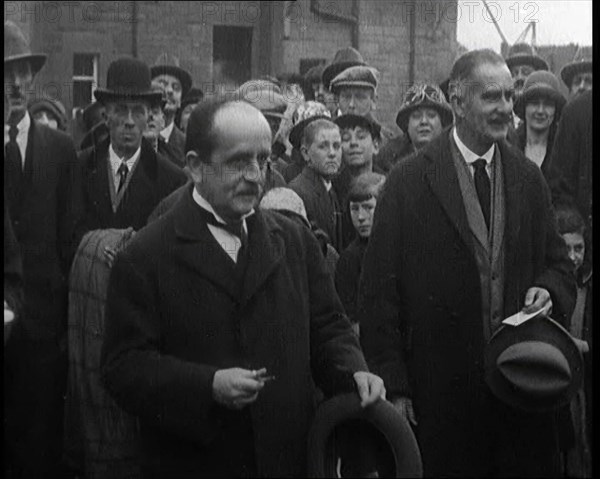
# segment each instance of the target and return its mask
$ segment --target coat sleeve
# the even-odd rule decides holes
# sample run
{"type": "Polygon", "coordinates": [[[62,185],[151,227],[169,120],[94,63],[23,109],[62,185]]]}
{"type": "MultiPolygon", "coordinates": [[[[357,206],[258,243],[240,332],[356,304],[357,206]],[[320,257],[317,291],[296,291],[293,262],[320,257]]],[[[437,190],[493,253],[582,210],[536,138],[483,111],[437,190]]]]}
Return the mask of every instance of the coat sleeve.
{"type": "Polygon", "coordinates": [[[14,232],[8,210],[8,203],[5,198],[4,205],[4,300],[17,317],[23,307],[23,278],[22,263],[19,245],[14,232]]]}
{"type": "Polygon", "coordinates": [[[367,365],[360,347],[359,341],[343,311],[341,303],[335,290],[333,276],[329,271],[319,247],[318,243],[307,228],[303,228],[304,239],[302,243],[306,245],[307,265],[309,289],[311,368],[316,383],[324,392],[328,396],[345,392],[356,391],[353,374],[358,371],[368,371],[367,365]]]}
{"type": "Polygon", "coordinates": [[[543,203],[540,212],[543,222],[542,226],[545,230],[546,245],[544,245],[545,257],[543,261],[545,267],[535,280],[534,285],[547,289],[550,293],[553,305],[552,318],[564,325],[568,324],[574,308],[576,299],[576,284],[573,272],[573,265],[568,256],[566,245],[559,233],[554,211],[552,207],[550,191],[548,186],[541,176],[541,172],[536,171],[540,176],[539,180],[543,203]]]}
{"type": "Polygon", "coordinates": [[[214,414],[210,414],[215,403],[212,397],[212,381],[217,368],[188,362],[160,352],[161,318],[157,303],[158,293],[147,255],[134,253],[131,247],[118,256],[111,273],[107,301],[105,341],[103,345],[101,364],[104,384],[108,391],[123,409],[167,432],[200,443],[209,443],[219,429],[214,414]]]}
{"type": "Polygon", "coordinates": [[[406,330],[402,324],[403,317],[399,314],[398,271],[401,262],[400,253],[403,249],[402,227],[401,223],[403,202],[401,198],[400,170],[396,167],[389,176],[378,200],[373,227],[363,262],[363,267],[360,282],[356,317],[360,326],[361,342],[369,367],[376,374],[383,378],[389,396],[410,396],[410,391],[405,358],[406,341],[401,332],[406,330]]]}

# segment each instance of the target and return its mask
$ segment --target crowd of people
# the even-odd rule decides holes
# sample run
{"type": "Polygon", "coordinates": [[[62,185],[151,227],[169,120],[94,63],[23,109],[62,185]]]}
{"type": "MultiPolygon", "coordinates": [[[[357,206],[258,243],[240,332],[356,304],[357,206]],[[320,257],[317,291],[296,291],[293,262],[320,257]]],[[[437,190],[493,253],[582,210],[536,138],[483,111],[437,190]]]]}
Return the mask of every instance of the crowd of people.
{"type": "MultiPolygon", "coordinates": [[[[338,394],[355,393],[364,411],[388,401],[415,434],[425,476],[591,477],[592,425],[592,120],[592,61],[566,64],[560,75],[570,92],[566,99],[557,78],[530,45],[514,44],[506,58],[490,50],[474,50],[459,56],[442,85],[426,82],[409,86],[397,111],[398,135],[376,119],[379,73],[354,47],[341,48],[329,64],[312,68],[303,76],[253,78],[226,95],[207,99],[174,55],[162,53],[151,66],[130,56],[114,59],[82,118],[86,133],[77,147],[68,135],[66,110],[58,99],[29,98],[31,83],[48,58],[32,51],[17,24],[5,22],[4,170],[5,474],[12,478],[302,477],[308,469],[307,437],[318,406],[338,394]],[[532,318],[512,327],[503,320],[517,314],[532,318]]],[[[349,475],[381,476],[384,470],[355,433],[348,433],[339,469],[349,475]]]]}

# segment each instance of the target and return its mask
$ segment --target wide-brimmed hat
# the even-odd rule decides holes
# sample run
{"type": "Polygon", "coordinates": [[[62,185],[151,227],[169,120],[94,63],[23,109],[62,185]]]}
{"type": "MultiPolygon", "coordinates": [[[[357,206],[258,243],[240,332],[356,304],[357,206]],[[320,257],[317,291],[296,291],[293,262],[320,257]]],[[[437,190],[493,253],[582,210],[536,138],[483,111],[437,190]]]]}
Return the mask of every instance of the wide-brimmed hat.
{"type": "Polygon", "coordinates": [[[12,64],[23,61],[30,61],[33,76],[42,68],[46,61],[47,55],[40,53],[32,53],[29,43],[21,29],[13,21],[5,21],[4,26],[4,61],[5,69],[12,64]]]}
{"type": "MultiPolygon", "coordinates": [[[[340,456],[340,445],[337,439],[344,439],[342,434],[336,434],[336,428],[342,426],[356,428],[360,431],[361,443],[384,453],[384,457],[390,460],[391,465],[385,463],[386,469],[390,466],[391,470],[379,471],[380,477],[422,477],[423,472],[420,452],[414,433],[406,420],[389,401],[381,400],[365,408],[361,407],[358,393],[349,393],[331,398],[318,407],[309,432],[308,443],[308,463],[307,476],[317,478],[340,477],[336,472],[337,461],[340,456]],[[386,471],[388,475],[382,476],[386,471]]],[[[349,458],[341,457],[342,463],[349,458]]]]}
{"type": "Polygon", "coordinates": [[[107,84],[106,88],[99,88],[95,90],[94,95],[96,99],[104,104],[109,101],[120,100],[126,100],[130,101],[139,100],[149,101],[151,105],[159,104],[163,97],[162,93],[152,89],[149,67],[143,62],[133,58],[125,57],[113,61],[109,66],[107,74],[107,84]]]}
{"type": "Polygon", "coordinates": [[[39,99],[35,99],[29,102],[28,110],[32,116],[37,112],[45,110],[51,113],[57,121],[58,129],[65,131],[67,124],[67,117],[66,110],[63,104],[58,100],[46,98],[39,99]]]}
{"type": "Polygon", "coordinates": [[[525,116],[525,107],[531,101],[541,97],[553,100],[556,106],[555,121],[557,121],[566,102],[566,99],[559,89],[559,82],[557,78],[553,73],[546,71],[536,71],[527,77],[524,84],[522,94],[517,97],[514,108],[514,112],[523,120],[525,116]]]}
{"type": "Polygon", "coordinates": [[[592,60],[583,58],[576,61],[569,63],[562,68],[560,74],[561,78],[565,84],[570,90],[571,84],[575,75],[586,72],[593,72],[593,65],[592,60]]]}
{"type": "Polygon", "coordinates": [[[379,73],[375,68],[363,65],[358,65],[356,66],[348,67],[342,71],[335,77],[331,80],[329,88],[331,92],[336,93],[338,92],[340,88],[349,87],[369,88],[375,90],[377,89],[379,73]]]}
{"type": "Polygon", "coordinates": [[[453,114],[452,109],[441,90],[437,85],[431,84],[418,84],[410,87],[405,93],[402,104],[396,118],[396,124],[401,128],[404,133],[408,133],[408,121],[411,113],[418,108],[433,108],[439,113],[443,129],[453,123],[453,114]]]}
{"type": "Polygon", "coordinates": [[[503,325],[493,335],[485,349],[485,380],[494,395],[507,404],[517,409],[529,412],[548,412],[567,404],[581,386],[583,377],[583,363],[582,352],[567,330],[550,318],[539,315],[517,326],[503,325]]]}
{"type": "Polygon", "coordinates": [[[359,51],[352,47],[347,47],[337,51],[331,64],[325,67],[322,73],[322,81],[325,88],[329,90],[331,81],[335,77],[341,72],[347,68],[360,65],[367,65],[359,51]]]}
{"type": "Polygon", "coordinates": [[[318,102],[312,101],[307,101],[298,105],[292,116],[292,120],[293,126],[290,131],[289,136],[289,140],[293,147],[300,150],[303,133],[306,126],[314,121],[321,119],[332,121],[331,114],[326,106],[318,102]]]}
{"type": "Polygon", "coordinates": [[[251,80],[241,85],[234,93],[235,97],[251,104],[261,111],[266,116],[272,116],[280,118],[284,118],[284,113],[288,105],[283,95],[279,86],[271,81],[263,79],[251,80]]]}
{"type": "Polygon", "coordinates": [[[182,98],[186,96],[192,85],[192,78],[189,72],[180,67],[179,59],[173,55],[166,53],[162,53],[157,58],[150,70],[152,79],[160,75],[166,74],[175,77],[180,81],[182,88],[182,98]]]}
{"type": "Polygon", "coordinates": [[[368,130],[374,140],[379,140],[381,137],[381,126],[371,115],[367,116],[352,114],[345,114],[336,118],[334,121],[340,128],[342,130],[346,128],[354,128],[359,126],[368,130]]]}
{"type": "Polygon", "coordinates": [[[505,61],[509,68],[510,69],[516,66],[523,65],[530,65],[536,70],[549,70],[548,65],[546,61],[536,54],[533,46],[525,43],[516,43],[510,47],[505,61]]]}

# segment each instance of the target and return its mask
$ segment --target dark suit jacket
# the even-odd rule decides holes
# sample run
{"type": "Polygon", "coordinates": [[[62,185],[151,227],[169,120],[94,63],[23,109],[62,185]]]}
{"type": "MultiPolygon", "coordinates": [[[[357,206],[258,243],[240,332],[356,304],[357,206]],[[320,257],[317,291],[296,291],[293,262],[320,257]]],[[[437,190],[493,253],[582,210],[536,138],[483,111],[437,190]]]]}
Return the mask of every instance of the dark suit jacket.
{"type": "MultiPolygon", "coordinates": [[[[551,418],[543,414],[534,419],[508,412],[491,399],[483,380],[483,357],[484,349],[479,272],[473,252],[474,238],[469,226],[456,172],[451,155],[448,129],[424,149],[398,164],[390,173],[376,209],[373,229],[363,265],[358,313],[362,342],[370,367],[384,378],[389,396],[411,396],[418,416],[418,435],[426,477],[453,474],[461,476],[487,476],[493,460],[490,454],[504,452],[503,448],[493,449],[493,441],[506,442],[508,447],[539,447],[547,451],[554,447],[555,431],[551,418]],[[497,426],[503,421],[512,430],[510,437],[499,438],[497,426]]],[[[558,233],[551,208],[549,190],[538,167],[504,141],[499,146],[503,165],[505,188],[505,213],[504,251],[505,257],[504,313],[507,317],[521,310],[527,289],[533,286],[545,287],[553,297],[553,318],[565,324],[574,306],[574,284],[564,242],[558,233]]],[[[509,451],[507,461],[522,460],[522,453],[511,456],[509,451]]],[[[538,474],[544,475],[546,470],[539,469],[538,474]]]]}
{"type": "MultiPolygon", "coordinates": [[[[309,221],[313,222],[328,235],[333,247],[339,252],[343,244],[342,231],[342,221],[341,206],[338,200],[338,211],[334,209],[329,198],[328,193],[320,176],[307,166],[303,170],[301,174],[291,181],[287,186],[296,192],[303,200],[309,221]]],[[[336,195],[335,190],[332,186],[332,192],[336,195]]]]}
{"type": "Polygon", "coordinates": [[[176,165],[182,168],[186,165],[185,158],[185,147],[186,135],[175,125],[172,131],[168,142],[160,142],[158,151],[162,155],[176,165]]]}
{"type": "MultiPolygon", "coordinates": [[[[72,141],[67,135],[38,124],[32,120],[29,132],[25,161],[23,186],[17,200],[8,206],[14,232],[20,246],[23,265],[25,310],[20,322],[25,328],[30,339],[55,339],[66,335],[66,280],[72,258],[77,246],[75,228],[82,215],[81,173],[72,141]]],[[[5,175],[5,193],[7,198],[13,198],[11,191],[14,185],[7,184],[5,175]]]]}
{"type": "Polygon", "coordinates": [[[122,254],[118,256],[112,272],[108,296],[105,339],[102,362],[106,387],[123,409],[139,416],[144,447],[144,465],[159,477],[192,477],[223,473],[234,456],[235,435],[225,435],[225,428],[235,413],[216,404],[212,397],[212,382],[216,369],[235,367],[254,369],[265,368],[277,378],[265,387],[249,410],[252,420],[258,472],[261,477],[302,476],[306,466],[306,437],[314,409],[314,381],[328,394],[353,388],[352,373],[366,368],[358,342],[343,311],[317,242],[308,229],[275,212],[258,210],[249,220],[249,261],[241,290],[237,282],[234,263],[216,242],[192,198],[191,186],[171,211],[139,232],[122,254]]]}
{"type": "Polygon", "coordinates": [[[85,200],[85,216],[84,223],[77,229],[81,238],[85,232],[96,229],[119,228],[133,227],[137,231],[146,224],[148,217],[158,203],[174,190],[186,182],[185,173],[171,163],[155,153],[150,144],[143,139],[139,163],[134,171],[124,196],[115,213],[112,208],[108,179],[109,169],[108,153],[109,139],[94,148],[82,151],[80,161],[83,169],[85,200]]]}
{"type": "Polygon", "coordinates": [[[12,224],[9,216],[7,200],[5,196],[4,203],[4,299],[10,308],[17,316],[20,312],[23,304],[23,276],[21,255],[19,245],[13,231],[12,224]]]}

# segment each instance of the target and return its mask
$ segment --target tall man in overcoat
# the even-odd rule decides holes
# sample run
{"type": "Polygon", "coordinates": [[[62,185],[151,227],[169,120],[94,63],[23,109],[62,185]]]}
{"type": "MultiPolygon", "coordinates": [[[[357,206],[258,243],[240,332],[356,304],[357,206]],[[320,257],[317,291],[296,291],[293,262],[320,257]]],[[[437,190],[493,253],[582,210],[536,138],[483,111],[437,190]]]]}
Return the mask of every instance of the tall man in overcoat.
{"type": "Polygon", "coordinates": [[[305,474],[307,433],[315,405],[315,382],[328,394],[357,389],[365,407],[386,394],[381,379],[368,372],[360,347],[342,308],[318,245],[309,229],[271,211],[255,210],[264,181],[265,166],[271,151],[271,131],[261,112],[246,102],[217,101],[202,104],[191,113],[186,140],[187,162],[194,182],[169,212],[140,231],[115,262],[108,293],[106,338],[103,351],[104,378],[107,389],[124,409],[139,416],[144,451],[143,465],[145,477],[301,477],[305,474]]]}
{"type": "Polygon", "coordinates": [[[486,388],[483,372],[484,347],[503,319],[523,309],[528,313],[541,309],[564,324],[574,305],[574,290],[565,245],[557,231],[551,208],[549,190],[537,166],[505,142],[513,104],[513,82],[504,60],[492,50],[471,51],[457,60],[451,74],[451,98],[457,125],[391,170],[377,206],[373,230],[366,253],[360,294],[359,317],[362,343],[370,368],[384,379],[391,400],[415,424],[426,476],[483,477],[501,475],[550,477],[558,473],[557,430],[553,414],[525,414],[505,406],[486,388]]]}
{"type": "Polygon", "coordinates": [[[5,458],[17,476],[38,477],[57,473],[61,456],[63,400],[66,377],[67,277],[72,256],[76,248],[75,227],[82,213],[81,176],[73,143],[67,135],[35,123],[26,109],[34,78],[46,61],[46,55],[32,53],[24,34],[15,23],[8,21],[4,25],[4,82],[9,111],[4,127],[4,192],[12,225],[20,250],[23,269],[24,307],[11,333],[5,353],[5,441],[7,452],[5,458]]]}

